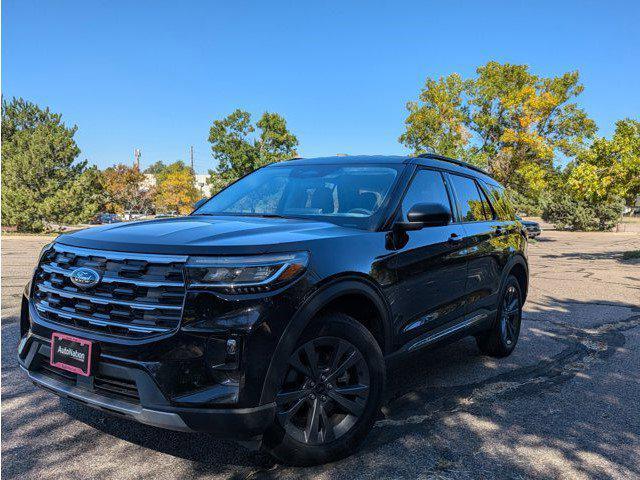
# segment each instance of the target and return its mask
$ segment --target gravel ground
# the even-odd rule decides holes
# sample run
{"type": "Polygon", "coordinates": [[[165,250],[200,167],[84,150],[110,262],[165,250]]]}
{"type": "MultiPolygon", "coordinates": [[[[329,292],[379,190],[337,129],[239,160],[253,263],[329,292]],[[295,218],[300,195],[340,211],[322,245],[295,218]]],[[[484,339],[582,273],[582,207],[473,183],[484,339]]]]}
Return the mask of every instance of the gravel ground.
{"type": "Polygon", "coordinates": [[[470,338],[431,352],[421,353],[390,368],[389,400],[380,419],[360,452],[342,462],[306,469],[281,467],[265,456],[204,435],[169,432],[111,417],[33,387],[19,370],[15,356],[18,334],[17,315],[21,291],[32,269],[39,248],[50,239],[38,237],[2,237],[2,475],[3,479],[60,478],[151,478],[182,479],[205,478],[428,478],[451,479],[490,478],[640,478],[640,262],[622,260],[623,251],[640,249],[639,233],[574,233],[547,231],[530,246],[531,285],[520,342],[512,357],[500,360],[481,357],[470,338]]]}

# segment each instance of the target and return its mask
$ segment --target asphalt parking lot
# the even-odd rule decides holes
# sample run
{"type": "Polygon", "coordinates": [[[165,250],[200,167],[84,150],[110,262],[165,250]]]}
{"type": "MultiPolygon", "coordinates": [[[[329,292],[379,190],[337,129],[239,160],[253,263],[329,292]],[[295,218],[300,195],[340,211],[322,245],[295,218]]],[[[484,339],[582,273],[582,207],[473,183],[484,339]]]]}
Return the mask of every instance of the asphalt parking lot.
{"type": "Polygon", "coordinates": [[[387,406],[360,453],[334,464],[304,469],[276,466],[267,456],[203,435],[169,432],[111,417],[34,388],[19,370],[15,356],[18,334],[17,314],[21,291],[29,276],[40,246],[50,240],[38,237],[2,237],[2,475],[3,479],[60,478],[156,478],[177,479],[206,478],[429,478],[452,479],[491,478],[640,478],[640,261],[622,259],[622,252],[640,249],[640,233],[575,233],[547,231],[530,248],[531,283],[519,346],[511,357],[499,361],[480,356],[471,339],[416,356],[391,368],[387,406]]]}

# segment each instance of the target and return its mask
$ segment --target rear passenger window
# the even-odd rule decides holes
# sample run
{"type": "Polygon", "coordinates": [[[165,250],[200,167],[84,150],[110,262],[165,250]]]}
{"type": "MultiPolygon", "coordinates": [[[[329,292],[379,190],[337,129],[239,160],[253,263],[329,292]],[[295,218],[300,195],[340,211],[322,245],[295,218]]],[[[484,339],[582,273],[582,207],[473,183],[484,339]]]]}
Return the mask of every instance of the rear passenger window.
{"type": "Polygon", "coordinates": [[[484,194],[482,194],[474,179],[451,174],[450,176],[452,184],[456,194],[458,211],[460,216],[459,220],[463,222],[483,221],[490,220],[494,217],[484,194]]]}
{"type": "Polygon", "coordinates": [[[505,190],[502,186],[486,183],[488,182],[483,182],[486,191],[489,192],[489,198],[495,210],[499,220],[506,221],[514,219],[514,212],[505,190]]]}
{"type": "Polygon", "coordinates": [[[442,204],[451,209],[448,195],[444,183],[442,175],[437,171],[423,169],[417,172],[412,181],[402,203],[402,220],[407,221],[406,213],[417,203],[437,203],[442,204]]]}

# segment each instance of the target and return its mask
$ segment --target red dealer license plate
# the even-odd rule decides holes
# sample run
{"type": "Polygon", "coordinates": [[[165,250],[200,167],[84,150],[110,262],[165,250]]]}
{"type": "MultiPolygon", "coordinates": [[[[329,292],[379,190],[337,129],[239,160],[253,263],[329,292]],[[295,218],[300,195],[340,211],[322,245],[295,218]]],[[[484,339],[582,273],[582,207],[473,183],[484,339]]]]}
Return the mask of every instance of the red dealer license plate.
{"type": "Polygon", "coordinates": [[[91,364],[92,343],[93,342],[57,332],[52,333],[51,340],[50,365],[79,375],[90,376],[91,364]]]}

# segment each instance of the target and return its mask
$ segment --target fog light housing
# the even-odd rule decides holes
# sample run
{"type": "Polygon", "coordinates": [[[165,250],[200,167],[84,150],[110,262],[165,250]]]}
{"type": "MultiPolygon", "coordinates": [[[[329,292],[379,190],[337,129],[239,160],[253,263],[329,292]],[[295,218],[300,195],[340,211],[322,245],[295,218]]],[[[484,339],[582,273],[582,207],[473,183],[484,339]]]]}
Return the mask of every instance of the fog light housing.
{"type": "Polygon", "coordinates": [[[239,338],[234,336],[230,338],[218,338],[214,337],[208,338],[205,357],[208,369],[217,379],[219,372],[228,372],[239,369],[240,361],[241,342],[239,338]]]}
{"type": "Polygon", "coordinates": [[[237,350],[237,341],[234,339],[228,339],[226,345],[226,351],[227,355],[231,355],[232,356],[236,354],[237,350]]]}

